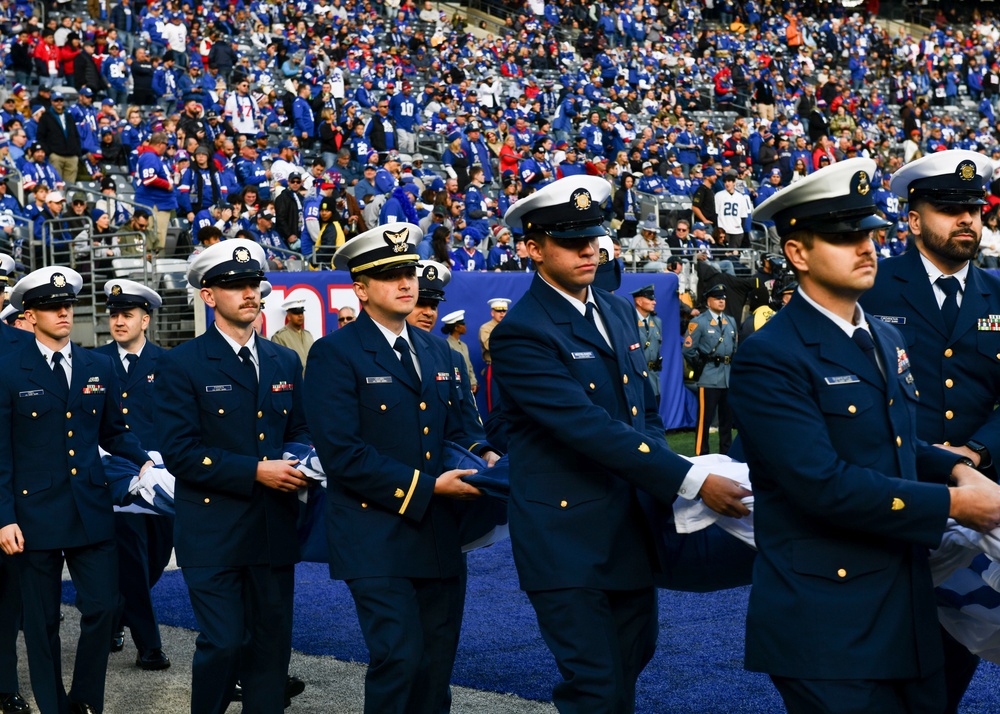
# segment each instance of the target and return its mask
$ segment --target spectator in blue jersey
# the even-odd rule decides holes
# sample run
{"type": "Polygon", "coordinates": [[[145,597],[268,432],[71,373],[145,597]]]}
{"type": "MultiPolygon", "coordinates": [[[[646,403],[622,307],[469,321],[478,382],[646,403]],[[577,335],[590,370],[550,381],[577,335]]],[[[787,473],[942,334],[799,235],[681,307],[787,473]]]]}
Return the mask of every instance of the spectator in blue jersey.
{"type": "Polygon", "coordinates": [[[876,207],[884,216],[888,220],[895,224],[900,220],[900,200],[889,188],[892,175],[889,171],[883,171],[879,188],[875,192],[875,203],[876,207]]]}
{"type": "Polygon", "coordinates": [[[287,256],[288,247],[274,228],[273,229],[275,217],[270,209],[264,209],[257,214],[256,226],[250,230],[254,240],[264,248],[267,255],[269,265],[271,269],[284,270],[284,261],[287,256]]]}
{"type": "Polygon", "coordinates": [[[413,184],[393,188],[387,199],[381,208],[378,221],[380,225],[399,222],[405,222],[419,225],[419,220],[414,205],[418,188],[413,184]]]}
{"type": "Polygon", "coordinates": [[[517,257],[511,245],[512,234],[509,228],[501,224],[497,224],[492,227],[492,233],[495,243],[488,253],[486,264],[486,269],[491,271],[502,270],[508,270],[505,266],[509,261],[516,261],[517,257]]]}
{"type": "Polygon", "coordinates": [[[468,158],[470,170],[470,176],[472,167],[480,167],[483,172],[483,184],[492,184],[493,174],[491,159],[491,152],[482,136],[482,125],[477,121],[473,121],[468,124],[462,143],[462,147],[468,158]]]}
{"type": "Polygon", "coordinates": [[[200,145],[195,151],[193,164],[184,172],[177,187],[179,212],[186,217],[188,221],[193,222],[197,214],[211,206],[221,203],[224,196],[219,174],[207,148],[200,145]]]}
{"type": "Polygon", "coordinates": [[[398,148],[400,152],[411,154],[417,150],[417,134],[419,127],[418,105],[411,93],[413,85],[408,81],[403,81],[401,85],[401,93],[393,95],[389,102],[390,110],[395,126],[398,148]]]}
{"type": "Polygon", "coordinates": [[[478,233],[470,232],[465,234],[462,247],[456,249],[451,253],[452,261],[452,269],[458,271],[482,271],[486,269],[486,261],[484,256],[477,248],[481,238],[478,233]]]}
{"type": "Polygon", "coordinates": [[[269,181],[270,175],[260,159],[256,146],[248,141],[240,148],[240,157],[235,163],[234,169],[237,182],[242,189],[251,186],[256,188],[260,198],[265,201],[269,201],[271,197],[269,181]]]}
{"type": "Polygon", "coordinates": [[[170,220],[175,213],[178,206],[172,175],[162,158],[167,148],[167,136],[163,131],[157,131],[150,136],[147,144],[139,148],[135,182],[136,186],[135,199],[137,204],[151,208],[157,234],[157,243],[154,247],[155,252],[161,252],[166,244],[166,236],[170,220]]]}
{"type": "Polygon", "coordinates": [[[582,175],[586,173],[584,165],[580,162],[577,150],[575,146],[568,145],[565,149],[565,155],[563,159],[556,168],[556,177],[559,179],[569,176],[582,175]]]}
{"type": "Polygon", "coordinates": [[[667,188],[666,184],[662,178],[654,174],[653,169],[653,164],[647,160],[641,165],[642,174],[637,183],[637,190],[644,193],[657,194],[663,194],[667,192],[667,188]]]}
{"type": "Polygon", "coordinates": [[[485,193],[484,184],[484,172],[481,166],[472,166],[469,171],[470,182],[465,192],[465,215],[467,228],[474,231],[483,238],[488,237],[489,229],[490,203],[485,193]]]}
{"type": "Polygon", "coordinates": [[[109,56],[102,61],[101,68],[101,73],[108,83],[109,87],[108,92],[109,98],[113,99],[118,106],[124,107],[127,101],[128,93],[128,80],[131,73],[127,64],[121,55],[121,47],[116,43],[109,43],[108,48],[109,56]]]}
{"type": "Polygon", "coordinates": [[[546,139],[542,138],[535,141],[530,157],[521,162],[519,169],[519,175],[523,185],[527,187],[540,188],[555,180],[555,172],[551,164],[546,157],[546,139]]]}
{"type": "Polygon", "coordinates": [[[292,105],[293,133],[297,138],[301,149],[310,149],[316,135],[316,125],[315,118],[311,104],[311,88],[307,83],[301,82],[297,90],[297,96],[292,105]]]}

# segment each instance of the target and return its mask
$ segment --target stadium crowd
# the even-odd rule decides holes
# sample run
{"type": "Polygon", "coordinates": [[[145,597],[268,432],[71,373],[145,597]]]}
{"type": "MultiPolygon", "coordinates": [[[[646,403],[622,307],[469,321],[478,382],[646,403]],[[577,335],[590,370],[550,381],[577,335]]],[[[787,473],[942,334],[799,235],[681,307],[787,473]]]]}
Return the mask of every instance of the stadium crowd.
{"type": "MultiPolygon", "coordinates": [[[[584,173],[608,178],[615,193],[610,220],[633,268],[663,271],[668,247],[685,257],[710,253],[724,269],[750,241],[750,208],[825,164],[856,156],[872,157],[879,166],[880,211],[896,222],[901,212],[885,181],[905,161],[945,148],[967,148],[1000,157],[994,126],[1000,103],[1000,77],[995,50],[1000,25],[973,6],[951,7],[923,33],[891,32],[872,3],[853,12],[833,3],[701,2],[575,3],[507,3],[503,28],[493,34],[427,2],[354,2],[207,4],[198,15],[190,3],[92,2],[77,16],[62,2],[46,8],[3,2],[4,56],[10,82],[1,110],[0,160],[22,182],[24,205],[0,188],[4,225],[30,220],[34,236],[51,243],[77,235],[60,225],[70,212],[91,217],[94,241],[119,254],[114,233],[131,220],[136,204],[148,224],[150,252],[164,249],[169,228],[190,232],[181,247],[198,244],[198,230],[213,224],[227,237],[249,237],[266,247],[272,268],[328,268],[335,247],[375,224],[407,219],[426,229],[421,254],[458,270],[531,269],[517,236],[498,226],[506,208],[557,177],[584,173]],[[93,194],[73,192],[81,181],[93,194]]],[[[906,248],[906,230],[881,236],[880,255],[895,255],[906,248]]],[[[987,235],[983,263],[997,264],[1000,242],[987,235]]],[[[10,249],[21,257],[21,230],[10,249]]]]}

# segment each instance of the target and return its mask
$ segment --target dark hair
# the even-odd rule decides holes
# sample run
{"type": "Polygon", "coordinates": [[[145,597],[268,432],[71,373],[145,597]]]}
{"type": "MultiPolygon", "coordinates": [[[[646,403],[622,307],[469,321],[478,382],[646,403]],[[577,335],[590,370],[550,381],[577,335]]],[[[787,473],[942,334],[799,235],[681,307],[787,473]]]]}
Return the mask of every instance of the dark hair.
{"type": "Polygon", "coordinates": [[[438,261],[447,266],[451,266],[451,257],[449,251],[449,245],[451,233],[450,229],[444,226],[438,226],[433,233],[431,242],[434,260],[438,261]]]}

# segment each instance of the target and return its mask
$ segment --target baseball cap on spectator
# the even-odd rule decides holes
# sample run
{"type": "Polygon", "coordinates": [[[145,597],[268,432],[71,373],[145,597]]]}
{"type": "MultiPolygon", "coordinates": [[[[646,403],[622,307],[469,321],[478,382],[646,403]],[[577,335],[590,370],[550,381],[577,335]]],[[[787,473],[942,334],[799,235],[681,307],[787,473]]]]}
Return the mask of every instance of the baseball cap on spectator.
{"type": "Polygon", "coordinates": [[[210,150],[206,147],[200,144],[196,149],[194,153],[195,155],[202,154],[207,156],[211,156],[210,150]]]}
{"type": "Polygon", "coordinates": [[[118,188],[114,179],[110,177],[106,177],[100,182],[101,190],[112,189],[118,188]]]}
{"type": "Polygon", "coordinates": [[[436,205],[433,210],[433,215],[440,216],[447,216],[447,211],[446,207],[441,205],[436,205]]]}
{"type": "Polygon", "coordinates": [[[190,161],[190,157],[187,151],[183,150],[178,150],[174,157],[176,162],[185,161],[190,161]]]}
{"type": "Polygon", "coordinates": [[[269,138],[268,137],[267,133],[263,131],[261,131],[256,134],[255,138],[258,140],[265,139],[269,138]]]}
{"type": "Polygon", "coordinates": [[[717,176],[717,172],[715,168],[711,166],[703,168],[703,175],[706,177],[717,176]]]}
{"type": "Polygon", "coordinates": [[[596,154],[592,156],[591,161],[593,163],[607,163],[607,158],[602,155],[596,154]]]}
{"type": "Polygon", "coordinates": [[[376,171],[379,169],[376,165],[369,163],[370,164],[366,164],[363,168],[364,171],[376,171]]]}
{"type": "Polygon", "coordinates": [[[293,143],[289,140],[286,139],[279,142],[278,147],[279,150],[289,149],[293,149],[294,147],[293,143]]]}
{"type": "Polygon", "coordinates": [[[51,93],[51,101],[55,102],[58,101],[65,101],[65,96],[60,92],[56,91],[51,93]]]}
{"type": "Polygon", "coordinates": [[[273,213],[269,211],[263,211],[258,214],[258,218],[270,221],[274,221],[274,217],[275,217],[273,213]]]}
{"type": "Polygon", "coordinates": [[[641,165],[642,170],[644,170],[648,168],[653,168],[653,164],[651,162],[647,161],[641,165]]]}
{"type": "Polygon", "coordinates": [[[36,141],[36,142],[32,143],[28,149],[28,153],[34,153],[38,151],[44,151],[44,147],[40,143],[36,141]]]}
{"type": "Polygon", "coordinates": [[[707,226],[704,222],[695,222],[692,226],[692,230],[700,230],[704,231],[707,230],[707,226]]]}
{"type": "Polygon", "coordinates": [[[116,106],[116,102],[112,99],[108,98],[105,98],[102,102],[102,106],[116,106]]]}
{"type": "Polygon", "coordinates": [[[65,202],[65,198],[62,192],[58,191],[50,191],[47,195],[45,201],[53,203],[65,202]]]}
{"type": "Polygon", "coordinates": [[[82,88],[78,92],[80,96],[93,97],[93,90],[86,86],[82,88]]]}
{"type": "Polygon", "coordinates": [[[780,168],[773,168],[770,173],[770,175],[775,176],[775,175],[780,176],[781,176],[781,172],[780,168]]]}

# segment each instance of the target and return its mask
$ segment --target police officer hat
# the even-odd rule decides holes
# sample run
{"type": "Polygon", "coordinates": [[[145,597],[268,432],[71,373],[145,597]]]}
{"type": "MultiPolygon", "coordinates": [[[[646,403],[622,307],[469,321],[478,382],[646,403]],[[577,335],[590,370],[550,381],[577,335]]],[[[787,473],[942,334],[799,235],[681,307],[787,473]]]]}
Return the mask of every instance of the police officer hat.
{"type": "Polygon", "coordinates": [[[558,239],[591,238],[606,234],[603,226],[605,215],[603,206],[610,197],[611,187],[606,180],[593,176],[570,176],[551,183],[511,206],[504,215],[504,222],[516,233],[526,233],[531,230],[540,230],[558,239]]]}
{"type": "Polygon", "coordinates": [[[948,150],[930,154],[905,165],[894,173],[889,187],[897,196],[911,202],[917,199],[924,199],[936,204],[971,205],[986,205],[983,195],[984,188],[991,181],[994,169],[993,162],[983,154],[966,150],[948,150]]]}
{"type": "Polygon", "coordinates": [[[196,257],[187,274],[188,284],[197,289],[232,282],[248,280],[263,280],[267,259],[265,251],[259,244],[251,240],[234,238],[217,243],[207,248],[196,257]]]}
{"type": "Polygon", "coordinates": [[[440,302],[445,300],[444,289],[451,280],[451,272],[449,268],[439,262],[431,260],[421,260],[418,264],[417,273],[419,288],[418,299],[430,301],[440,302]]]}
{"type": "Polygon", "coordinates": [[[630,293],[633,298],[640,297],[655,300],[655,293],[654,286],[651,284],[633,291],[630,293]]]}
{"type": "Polygon", "coordinates": [[[774,194],[753,211],[754,222],[774,221],[778,233],[784,240],[789,234],[799,230],[807,230],[827,236],[873,230],[890,225],[876,214],[875,187],[872,183],[876,168],[875,161],[865,158],[854,158],[835,163],[814,172],[805,178],[774,194]]]}
{"type": "Polygon", "coordinates": [[[415,247],[423,239],[423,231],[416,225],[404,222],[396,222],[379,226],[363,233],[344,243],[336,252],[333,259],[335,269],[350,271],[352,275],[365,274],[376,274],[401,268],[415,266],[420,261],[415,247]]]}
{"type": "Polygon", "coordinates": [[[146,286],[135,281],[124,279],[113,279],[105,283],[104,288],[107,310],[109,314],[138,307],[144,309],[147,313],[162,306],[162,299],[160,295],[146,286]]]}
{"type": "Polygon", "coordinates": [[[58,305],[78,302],[79,293],[83,286],[83,280],[79,273],[72,269],[60,266],[48,266],[37,270],[22,278],[15,286],[11,294],[11,304],[18,310],[25,310],[47,305],[58,305]]]}
{"type": "Polygon", "coordinates": [[[704,294],[704,298],[709,298],[726,299],[727,297],[725,284],[717,284],[707,290],[704,294]]]}

